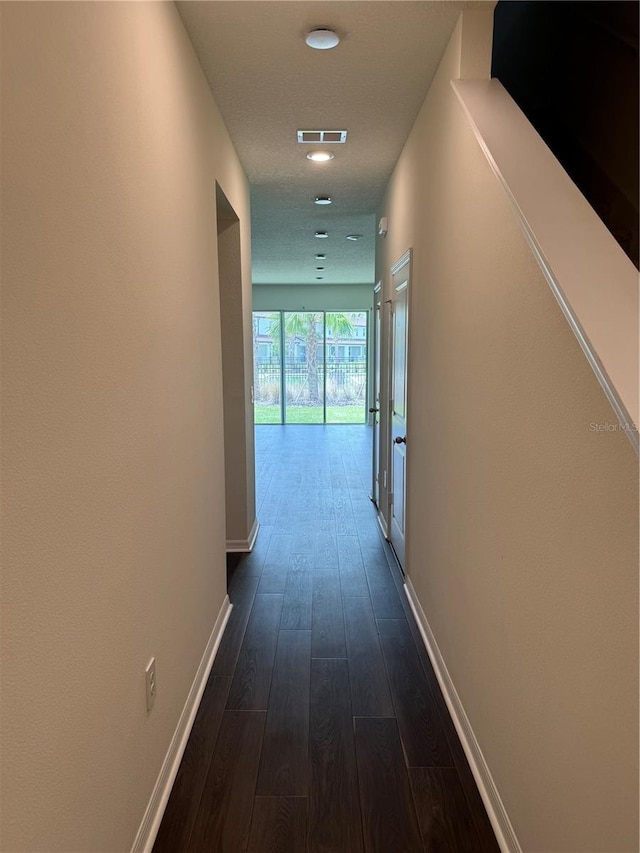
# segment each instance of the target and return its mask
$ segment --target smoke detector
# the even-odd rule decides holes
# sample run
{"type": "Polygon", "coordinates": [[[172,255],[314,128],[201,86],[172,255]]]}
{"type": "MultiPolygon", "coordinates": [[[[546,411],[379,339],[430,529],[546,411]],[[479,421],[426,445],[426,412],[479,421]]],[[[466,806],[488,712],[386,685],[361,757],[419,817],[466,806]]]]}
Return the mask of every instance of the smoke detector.
{"type": "Polygon", "coordinates": [[[313,49],[322,50],[332,49],[339,44],[340,39],[336,32],[327,28],[316,28],[308,33],[305,39],[306,44],[313,49]]]}

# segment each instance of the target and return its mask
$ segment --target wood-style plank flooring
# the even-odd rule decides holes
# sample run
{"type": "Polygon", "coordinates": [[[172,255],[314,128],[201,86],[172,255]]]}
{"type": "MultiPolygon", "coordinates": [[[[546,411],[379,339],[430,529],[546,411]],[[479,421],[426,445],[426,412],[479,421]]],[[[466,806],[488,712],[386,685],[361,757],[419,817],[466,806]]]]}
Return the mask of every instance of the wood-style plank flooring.
{"type": "Polygon", "coordinates": [[[497,853],[498,847],[404,593],[402,576],[389,546],[381,536],[369,495],[371,472],[371,432],[367,426],[257,426],[256,431],[257,506],[261,530],[252,554],[229,559],[229,593],[233,606],[154,847],[154,853],[410,853],[497,853]]]}

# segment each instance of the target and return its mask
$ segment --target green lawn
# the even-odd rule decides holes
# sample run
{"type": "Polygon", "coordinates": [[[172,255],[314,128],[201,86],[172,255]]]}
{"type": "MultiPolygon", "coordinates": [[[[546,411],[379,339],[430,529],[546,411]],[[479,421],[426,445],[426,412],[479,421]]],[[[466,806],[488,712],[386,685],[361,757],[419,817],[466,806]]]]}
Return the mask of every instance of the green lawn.
{"type": "MultiPolygon", "coordinates": [[[[334,406],[326,406],[327,423],[343,424],[352,423],[365,423],[365,408],[363,403],[358,405],[334,406]]],[[[299,406],[286,406],[286,422],[293,424],[314,423],[323,424],[323,407],[299,406]]],[[[254,424],[280,424],[280,406],[255,405],[254,410],[254,424]]]]}

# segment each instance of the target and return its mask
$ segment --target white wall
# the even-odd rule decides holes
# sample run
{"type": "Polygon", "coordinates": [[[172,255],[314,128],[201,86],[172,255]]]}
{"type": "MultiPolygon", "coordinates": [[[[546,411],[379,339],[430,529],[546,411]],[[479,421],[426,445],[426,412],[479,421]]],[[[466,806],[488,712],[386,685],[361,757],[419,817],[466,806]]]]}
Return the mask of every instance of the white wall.
{"type": "Polygon", "coordinates": [[[459,23],[392,177],[378,215],[388,217],[389,233],[379,244],[378,273],[389,293],[389,266],[409,247],[414,247],[409,380],[407,569],[524,851],[534,853],[619,853],[638,850],[638,460],[622,432],[594,432],[591,425],[616,419],[532,255],[506,197],[481,150],[448,81],[483,66],[465,60],[464,52],[474,41],[459,23]]]}
{"type": "Polygon", "coordinates": [[[368,284],[361,285],[299,285],[253,285],[253,310],[288,310],[293,311],[316,310],[354,311],[371,309],[373,304],[373,286],[368,284]]]}
{"type": "MultiPolygon", "coordinates": [[[[3,474],[2,699],[2,804],[0,848],[13,853],[129,851],[226,590],[222,389],[215,190],[216,180],[240,217],[243,244],[249,246],[248,186],[173,3],[2,3],[3,474]],[[158,695],[151,715],[145,712],[144,667],[153,654],[157,659],[158,695]]],[[[251,288],[245,247],[245,287],[251,288]]]]}

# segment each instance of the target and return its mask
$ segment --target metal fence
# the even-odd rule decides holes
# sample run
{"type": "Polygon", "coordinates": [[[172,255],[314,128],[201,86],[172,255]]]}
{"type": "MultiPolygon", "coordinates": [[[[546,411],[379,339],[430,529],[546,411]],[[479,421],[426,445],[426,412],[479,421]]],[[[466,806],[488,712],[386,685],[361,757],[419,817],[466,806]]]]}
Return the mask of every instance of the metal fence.
{"type": "MultiPolygon", "coordinates": [[[[284,385],[287,404],[305,404],[322,401],[323,390],[326,386],[326,403],[330,405],[364,404],[366,396],[367,378],[367,366],[365,361],[349,362],[332,362],[317,364],[317,398],[314,402],[316,383],[306,364],[287,360],[284,367],[284,385]]],[[[257,374],[254,378],[255,403],[262,405],[276,404],[280,402],[281,388],[281,364],[258,363],[257,374]]]]}

